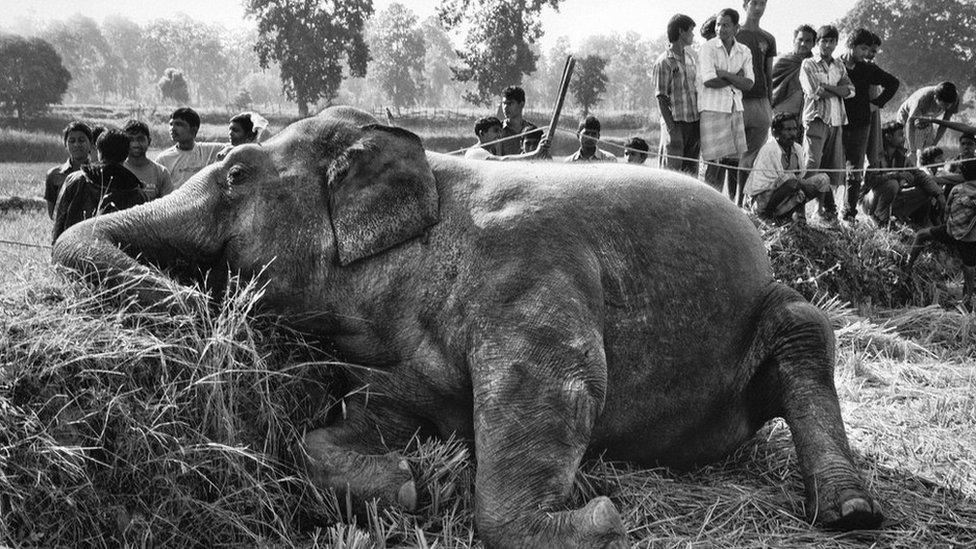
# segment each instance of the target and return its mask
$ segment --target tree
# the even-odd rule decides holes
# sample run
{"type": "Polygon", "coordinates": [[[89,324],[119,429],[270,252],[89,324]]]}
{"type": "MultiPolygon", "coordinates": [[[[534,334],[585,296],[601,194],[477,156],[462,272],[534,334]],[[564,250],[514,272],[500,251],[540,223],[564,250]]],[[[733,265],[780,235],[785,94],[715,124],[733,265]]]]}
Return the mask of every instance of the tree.
{"type": "Polygon", "coordinates": [[[255,47],[262,68],[267,68],[271,61],[279,62],[283,90],[289,99],[296,102],[301,116],[308,116],[310,104],[324,97],[329,103],[335,98],[343,78],[341,59],[345,55],[351,76],[365,76],[369,53],[363,35],[365,21],[372,15],[372,0],[334,0],[330,2],[309,2],[302,0],[247,0],[245,4],[248,15],[258,21],[258,41],[255,47]]]}
{"type": "Polygon", "coordinates": [[[579,55],[583,56],[591,54],[603,56],[609,60],[605,70],[608,79],[606,92],[602,102],[606,107],[618,110],[638,110],[647,111],[655,107],[656,102],[653,93],[648,92],[648,83],[651,79],[654,61],[667,45],[666,37],[653,41],[642,38],[638,33],[630,31],[625,34],[613,33],[606,35],[594,35],[585,39],[579,49],[579,55]]]}
{"type": "Polygon", "coordinates": [[[117,86],[116,72],[112,68],[116,61],[98,25],[93,19],[76,13],[68,20],[51,22],[43,36],[55,49],[72,76],[70,93],[77,100],[87,100],[104,99],[107,94],[113,92],[117,86]]]}
{"type": "Polygon", "coordinates": [[[143,56],[143,30],[137,23],[125,18],[116,16],[106,18],[102,25],[102,33],[111,51],[111,55],[105,68],[115,74],[116,92],[127,99],[137,99],[142,78],[143,56]]]}
{"type": "Polygon", "coordinates": [[[158,19],[153,21],[147,26],[143,43],[144,60],[148,74],[155,76],[163,73],[167,67],[180,66],[185,77],[195,88],[195,96],[198,102],[204,102],[221,105],[227,103],[228,95],[235,88],[228,85],[227,68],[230,64],[220,39],[221,32],[219,28],[186,18],[179,18],[170,20],[158,19]]]}
{"type": "Polygon", "coordinates": [[[607,77],[605,70],[608,60],[595,55],[589,55],[577,61],[573,79],[569,85],[577,102],[583,111],[583,116],[588,116],[590,108],[601,100],[601,95],[606,91],[607,77]]]}
{"type": "Polygon", "coordinates": [[[71,74],[63,65],[62,60],[52,45],[40,38],[25,38],[13,35],[0,35],[0,107],[7,112],[16,111],[18,120],[22,121],[26,118],[43,111],[52,103],[60,103],[71,81],[71,74]]]}
{"type": "Polygon", "coordinates": [[[543,33],[538,17],[542,8],[547,5],[558,11],[559,0],[444,0],[437,12],[445,26],[454,30],[462,26],[467,29],[463,47],[458,53],[461,63],[460,67],[452,67],[455,79],[461,82],[477,81],[477,91],[465,93],[465,99],[475,104],[489,105],[506,86],[521,84],[523,75],[532,74],[536,69],[537,56],[530,48],[543,33]]]}
{"type": "Polygon", "coordinates": [[[976,86],[976,71],[972,70],[976,62],[976,12],[972,0],[859,0],[838,25],[842,31],[849,31],[859,27],[867,28],[880,35],[884,41],[879,64],[900,78],[909,88],[954,79],[959,87],[976,86]]]}
{"type": "Polygon", "coordinates": [[[245,89],[241,89],[234,97],[233,101],[233,105],[239,110],[245,110],[249,109],[253,101],[251,96],[249,92],[245,89]]]}
{"type": "Polygon", "coordinates": [[[419,102],[424,91],[423,76],[426,47],[424,36],[415,14],[401,4],[394,2],[386,10],[379,12],[373,20],[367,33],[369,50],[373,59],[369,70],[375,74],[384,92],[395,107],[410,106],[419,102]]]}
{"type": "Polygon", "coordinates": [[[173,68],[166,68],[162,77],[157,81],[157,86],[163,99],[171,99],[178,104],[185,104],[189,103],[189,93],[188,84],[181,70],[173,68]]]}

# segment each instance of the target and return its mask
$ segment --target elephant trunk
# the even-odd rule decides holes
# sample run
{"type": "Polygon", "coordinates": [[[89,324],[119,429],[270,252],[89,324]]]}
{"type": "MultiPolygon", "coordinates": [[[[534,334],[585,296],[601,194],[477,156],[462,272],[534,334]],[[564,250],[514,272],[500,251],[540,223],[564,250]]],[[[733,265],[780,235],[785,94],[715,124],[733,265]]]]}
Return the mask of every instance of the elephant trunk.
{"type": "Polygon", "coordinates": [[[135,285],[133,289],[143,303],[152,304],[168,293],[171,284],[147,263],[163,269],[184,265],[209,267],[216,264],[222,252],[223,242],[219,228],[216,204],[218,200],[207,191],[209,179],[218,167],[211,167],[191,179],[178,191],[161,199],[125,210],[89,219],[68,228],[55,242],[52,254],[52,262],[79,272],[92,282],[116,287],[126,283],[135,285]]]}

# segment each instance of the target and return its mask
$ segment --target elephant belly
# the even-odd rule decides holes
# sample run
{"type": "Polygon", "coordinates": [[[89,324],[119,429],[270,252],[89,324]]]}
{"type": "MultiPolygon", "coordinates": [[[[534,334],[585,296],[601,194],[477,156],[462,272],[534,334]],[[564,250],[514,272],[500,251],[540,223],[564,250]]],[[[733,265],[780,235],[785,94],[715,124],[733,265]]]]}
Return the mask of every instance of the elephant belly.
{"type": "Polygon", "coordinates": [[[699,299],[670,304],[658,303],[639,315],[632,309],[612,307],[608,311],[604,335],[608,374],[608,387],[604,408],[594,428],[591,451],[604,452],[605,457],[650,465],[688,466],[720,459],[748,439],[758,427],[750,420],[747,389],[757,365],[746,364],[744,357],[752,339],[748,307],[736,307],[734,301],[699,299]]]}

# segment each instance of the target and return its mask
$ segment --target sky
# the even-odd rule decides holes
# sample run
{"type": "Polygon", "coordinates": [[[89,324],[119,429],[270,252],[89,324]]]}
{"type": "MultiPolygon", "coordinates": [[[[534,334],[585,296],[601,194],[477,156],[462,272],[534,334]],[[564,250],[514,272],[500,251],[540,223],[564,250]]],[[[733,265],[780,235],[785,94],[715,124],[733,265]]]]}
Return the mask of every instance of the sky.
{"type": "MultiPolygon", "coordinates": [[[[686,0],[562,0],[558,14],[550,8],[544,8],[542,19],[545,34],[541,40],[542,47],[547,50],[559,36],[568,36],[575,45],[590,35],[634,31],[652,40],[665,33],[667,20],[676,13],[685,13],[700,23],[708,16],[727,6],[741,10],[741,0],[697,0],[693,2],[686,0]]],[[[39,28],[52,19],[63,19],[75,13],[82,13],[99,21],[110,15],[124,16],[141,23],[158,18],[168,18],[182,12],[197,20],[220,23],[229,28],[253,26],[253,22],[245,19],[241,0],[163,0],[157,1],[135,0],[0,0],[1,26],[14,31],[30,27],[39,28]]],[[[779,50],[789,50],[792,39],[792,30],[802,22],[816,26],[836,21],[847,13],[857,0],[819,0],[815,2],[801,2],[794,0],[769,0],[761,25],[775,36],[779,50]]],[[[422,18],[433,14],[440,0],[399,0],[422,18]]],[[[387,7],[394,0],[374,0],[374,10],[379,11],[387,7]]]]}

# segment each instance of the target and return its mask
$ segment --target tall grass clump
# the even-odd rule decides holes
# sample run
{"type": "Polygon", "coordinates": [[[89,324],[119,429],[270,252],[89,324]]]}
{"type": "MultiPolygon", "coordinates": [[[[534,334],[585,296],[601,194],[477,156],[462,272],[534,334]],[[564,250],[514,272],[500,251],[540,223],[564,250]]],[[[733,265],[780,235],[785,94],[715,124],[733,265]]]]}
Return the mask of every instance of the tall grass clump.
{"type": "Polygon", "coordinates": [[[328,369],[300,338],[253,312],[262,291],[251,284],[231,292],[218,307],[198,290],[180,289],[157,312],[107,298],[78,285],[54,286],[27,291],[19,300],[5,295],[0,332],[0,544],[54,546],[210,546],[296,539],[303,517],[337,517],[328,500],[309,483],[294,450],[304,431],[324,419],[330,382],[328,369]]]}
{"type": "Polygon", "coordinates": [[[54,163],[63,162],[66,157],[65,148],[59,134],[46,133],[0,128],[0,158],[4,162],[49,162],[54,163]]]}
{"type": "Polygon", "coordinates": [[[858,306],[873,306],[891,308],[951,303],[949,290],[946,283],[960,271],[955,254],[940,245],[929,245],[916,263],[911,273],[906,271],[905,265],[914,232],[907,228],[885,230],[862,224],[851,227],[828,229],[814,225],[777,227],[759,223],[776,277],[812,301],[817,295],[832,295],[858,306]]]}

